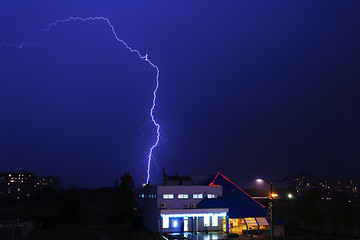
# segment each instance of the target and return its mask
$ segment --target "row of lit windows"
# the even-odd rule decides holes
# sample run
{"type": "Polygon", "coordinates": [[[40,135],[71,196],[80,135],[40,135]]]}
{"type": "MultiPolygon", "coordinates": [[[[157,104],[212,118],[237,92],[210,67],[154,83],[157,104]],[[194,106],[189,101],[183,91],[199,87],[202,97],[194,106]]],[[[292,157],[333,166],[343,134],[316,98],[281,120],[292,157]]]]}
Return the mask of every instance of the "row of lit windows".
{"type": "MultiPolygon", "coordinates": [[[[213,226],[215,227],[218,226],[218,218],[217,216],[213,216],[205,215],[204,218],[204,227],[208,227],[213,226]],[[210,220],[211,217],[211,221],[210,220]],[[210,224],[211,223],[211,226],[210,224]]],[[[163,217],[162,220],[162,227],[165,229],[170,227],[170,218],[168,217],[163,217]]],[[[172,228],[178,228],[179,224],[177,219],[173,219],[172,224],[172,228]]]]}
{"type": "MultiPolygon", "coordinates": [[[[25,180],[21,179],[18,179],[19,181],[17,181],[16,177],[15,179],[13,178],[6,184],[10,185],[12,183],[17,183],[19,184],[20,182],[20,180],[21,180],[21,183],[24,183],[24,181],[25,180]]],[[[49,180],[49,183],[44,181],[37,182],[36,184],[39,185],[44,185],[53,184],[53,181],[51,180],[49,180]]],[[[27,183],[26,181],[25,183],[27,183]]]]}
{"type": "Polygon", "coordinates": [[[152,199],[156,199],[157,197],[157,195],[155,194],[139,194],[139,198],[147,198],[145,197],[152,199]]]}
{"type": "MultiPolygon", "coordinates": [[[[163,194],[163,199],[174,199],[174,194],[163,194]]],[[[189,195],[187,194],[178,194],[178,199],[188,199],[189,197],[189,195]]],[[[202,199],[204,195],[202,194],[194,194],[192,195],[194,199],[202,199]]],[[[218,196],[215,194],[206,194],[207,198],[215,198],[218,196]]]]}
{"type": "MultiPolygon", "coordinates": [[[[19,174],[18,177],[24,177],[24,174],[19,174]]],[[[9,174],[9,177],[12,177],[12,174],[9,174]]],[[[31,175],[27,175],[30,177],[31,177],[31,175]]],[[[13,175],[16,176],[18,175],[13,175]]]]}
{"type": "MultiPolygon", "coordinates": [[[[157,195],[155,194],[139,194],[139,198],[147,198],[145,197],[152,199],[156,199],[157,197],[157,195]]],[[[174,199],[175,194],[163,194],[163,199],[174,199]]],[[[189,194],[177,194],[177,198],[180,199],[187,199],[189,198],[189,194]]],[[[197,199],[202,199],[204,196],[205,195],[200,193],[198,194],[192,194],[192,198],[197,199]]],[[[215,194],[206,194],[207,198],[217,198],[217,195],[215,194]]]]}
{"type": "MultiPolygon", "coordinates": [[[[189,198],[189,194],[178,194],[177,197],[179,199],[187,199],[189,198]]],[[[174,194],[163,194],[163,199],[174,199],[174,194]]],[[[202,194],[194,194],[192,195],[194,199],[202,199],[204,195],[202,194]]],[[[215,198],[218,196],[215,194],[206,194],[207,198],[215,198]]]]}

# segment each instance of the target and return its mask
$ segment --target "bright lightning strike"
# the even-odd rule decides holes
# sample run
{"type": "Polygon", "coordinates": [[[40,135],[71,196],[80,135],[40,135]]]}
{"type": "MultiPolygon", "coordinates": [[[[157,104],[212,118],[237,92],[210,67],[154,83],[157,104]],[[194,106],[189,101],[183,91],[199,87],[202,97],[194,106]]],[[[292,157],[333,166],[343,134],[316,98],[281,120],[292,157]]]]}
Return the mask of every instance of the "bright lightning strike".
{"type": "MultiPolygon", "coordinates": [[[[49,24],[48,27],[43,29],[43,31],[48,31],[55,26],[60,23],[70,22],[75,21],[84,21],[82,22],[91,21],[105,21],[111,29],[112,32],[116,40],[121,43],[130,51],[137,54],[140,58],[144,60],[153,67],[156,71],[156,85],[153,94],[152,105],[150,110],[150,114],[151,120],[153,124],[156,128],[156,141],[151,147],[148,154],[147,159],[147,176],[146,183],[148,184],[150,179],[150,175],[151,161],[154,157],[153,158],[153,153],[159,142],[160,138],[160,124],[156,120],[154,116],[154,110],[156,106],[157,93],[159,85],[159,68],[153,63],[149,59],[147,54],[143,55],[137,50],[132,48],[123,40],[118,37],[113,26],[108,18],[104,17],[88,17],[84,18],[80,17],[68,17],[70,18],[60,20],[56,20],[55,22],[49,24]]],[[[20,48],[27,46],[36,46],[36,44],[28,43],[10,44],[6,42],[0,43],[0,47],[5,46],[20,48]]]]}

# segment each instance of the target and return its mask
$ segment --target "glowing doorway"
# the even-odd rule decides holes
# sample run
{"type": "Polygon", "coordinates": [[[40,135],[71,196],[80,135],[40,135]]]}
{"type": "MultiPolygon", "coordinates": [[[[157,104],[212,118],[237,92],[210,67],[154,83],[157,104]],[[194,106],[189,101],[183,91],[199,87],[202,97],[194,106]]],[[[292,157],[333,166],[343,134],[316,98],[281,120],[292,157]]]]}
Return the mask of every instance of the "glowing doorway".
{"type": "Polygon", "coordinates": [[[189,230],[188,226],[189,220],[188,222],[188,217],[184,217],[184,232],[188,232],[189,230]]]}

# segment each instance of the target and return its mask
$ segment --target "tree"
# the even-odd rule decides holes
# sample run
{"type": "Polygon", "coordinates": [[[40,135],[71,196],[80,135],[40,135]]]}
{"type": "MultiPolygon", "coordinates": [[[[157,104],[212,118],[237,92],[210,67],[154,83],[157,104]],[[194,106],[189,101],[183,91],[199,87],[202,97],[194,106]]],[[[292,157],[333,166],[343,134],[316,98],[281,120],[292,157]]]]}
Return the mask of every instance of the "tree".
{"type": "Polygon", "coordinates": [[[337,225],[350,225],[351,219],[351,208],[348,197],[342,192],[337,192],[333,200],[331,201],[330,210],[331,215],[333,223],[337,225]]]}
{"type": "Polygon", "coordinates": [[[299,215],[303,220],[306,224],[313,225],[321,225],[324,223],[325,219],[323,209],[323,201],[322,201],[320,192],[316,189],[310,189],[300,200],[299,205],[300,203],[299,210],[300,210],[299,215]]]}
{"type": "Polygon", "coordinates": [[[61,208],[63,217],[67,223],[80,224],[85,225],[90,223],[92,219],[91,220],[91,215],[89,210],[83,203],[84,196],[86,196],[87,189],[83,190],[78,188],[71,187],[70,189],[66,190],[65,195],[62,201],[61,208]]]}
{"type": "Polygon", "coordinates": [[[133,218],[134,214],[135,200],[134,181],[129,172],[125,172],[120,178],[120,183],[116,178],[115,181],[113,196],[114,216],[114,220],[121,223],[128,222],[133,218]]]}
{"type": "Polygon", "coordinates": [[[42,205],[52,205],[56,200],[56,192],[54,188],[47,186],[45,188],[37,190],[35,194],[35,199],[42,205]]]}
{"type": "Polygon", "coordinates": [[[62,203],[62,214],[66,221],[74,222],[78,220],[80,213],[81,206],[80,199],[78,195],[77,190],[73,187],[72,187],[68,190],[67,191],[65,197],[62,203]]]}

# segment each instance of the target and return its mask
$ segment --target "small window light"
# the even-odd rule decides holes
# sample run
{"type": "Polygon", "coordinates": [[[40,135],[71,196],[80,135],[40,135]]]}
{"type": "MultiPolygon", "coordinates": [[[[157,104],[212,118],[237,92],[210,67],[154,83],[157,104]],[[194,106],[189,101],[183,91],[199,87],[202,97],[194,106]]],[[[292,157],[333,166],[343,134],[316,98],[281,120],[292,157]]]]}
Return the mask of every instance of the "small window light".
{"type": "Polygon", "coordinates": [[[195,199],[199,199],[203,198],[203,194],[193,194],[193,198],[195,199]]]}
{"type": "Polygon", "coordinates": [[[163,194],[163,199],[173,199],[174,198],[174,194],[163,194]]]}
{"type": "Polygon", "coordinates": [[[181,199],[187,199],[188,198],[188,194],[178,194],[178,198],[181,199]]]}
{"type": "Polygon", "coordinates": [[[207,198],[216,198],[217,197],[216,194],[207,194],[207,198]]]}

